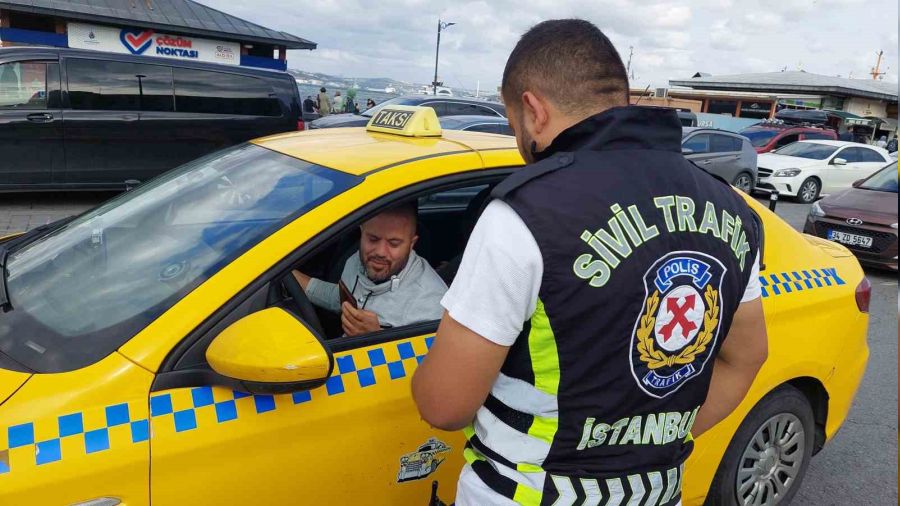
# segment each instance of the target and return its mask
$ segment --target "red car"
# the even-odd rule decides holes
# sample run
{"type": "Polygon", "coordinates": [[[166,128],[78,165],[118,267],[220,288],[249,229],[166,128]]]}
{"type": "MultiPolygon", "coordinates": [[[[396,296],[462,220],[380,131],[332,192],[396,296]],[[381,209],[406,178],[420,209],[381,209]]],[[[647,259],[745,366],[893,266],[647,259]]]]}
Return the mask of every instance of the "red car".
{"type": "Polygon", "coordinates": [[[801,126],[770,124],[763,124],[747,127],[738,133],[750,139],[751,144],[758,154],[765,153],[800,140],[838,140],[837,134],[834,130],[807,126],[801,126]]]}
{"type": "Polygon", "coordinates": [[[898,210],[897,206],[898,188],[898,166],[896,160],[869,177],[854,183],[853,187],[831,195],[813,204],[810,209],[803,232],[843,244],[854,253],[862,264],[896,271],[898,267],[898,210]]]}

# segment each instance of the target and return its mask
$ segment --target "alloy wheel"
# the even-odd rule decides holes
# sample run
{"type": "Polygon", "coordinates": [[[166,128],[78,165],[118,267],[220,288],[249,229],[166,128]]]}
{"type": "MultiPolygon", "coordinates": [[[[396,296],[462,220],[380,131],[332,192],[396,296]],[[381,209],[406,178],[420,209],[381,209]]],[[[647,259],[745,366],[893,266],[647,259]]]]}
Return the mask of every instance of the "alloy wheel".
{"type": "Polygon", "coordinates": [[[734,181],[734,186],[741,191],[749,194],[751,191],[752,181],[750,176],[746,174],[742,174],[734,181]]]}
{"type": "Polygon", "coordinates": [[[800,193],[801,197],[804,202],[811,202],[815,199],[817,191],[817,185],[814,181],[810,180],[805,182],[801,188],[800,193]]]}
{"type": "Polygon", "coordinates": [[[769,418],[756,432],[743,452],[740,465],[737,472],[735,488],[740,504],[744,506],[770,506],[779,504],[797,480],[804,460],[805,440],[805,431],[801,420],[792,413],[782,413],[769,418]]]}

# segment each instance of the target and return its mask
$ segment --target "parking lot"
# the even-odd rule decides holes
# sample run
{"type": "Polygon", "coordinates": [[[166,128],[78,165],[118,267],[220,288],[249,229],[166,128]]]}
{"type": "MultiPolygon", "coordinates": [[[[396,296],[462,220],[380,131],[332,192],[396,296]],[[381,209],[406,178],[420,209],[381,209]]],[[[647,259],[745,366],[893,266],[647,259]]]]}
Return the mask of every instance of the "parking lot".
{"type": "MultiPolygon", "coordinates": [[[[873,286],[869,335],[870,355],[868,369],[846,423],[837,435],[812,462],[802,487],[794,503],[804,505],[843,505],[857,503],[877,505],[897,504],[897,410],[898,400],[897,369],[897,275],[867,268],[867,274],[873,286]]],[[[41,193],[37,194],[0,194],[0,234],[36,227],[88,209],[113,196],[109,193],[73,193],[65,194],[41,193]]],[[[777,213],[795,228],[801,229],[810,206],[789,202],[779,202],[777,213]]]]}

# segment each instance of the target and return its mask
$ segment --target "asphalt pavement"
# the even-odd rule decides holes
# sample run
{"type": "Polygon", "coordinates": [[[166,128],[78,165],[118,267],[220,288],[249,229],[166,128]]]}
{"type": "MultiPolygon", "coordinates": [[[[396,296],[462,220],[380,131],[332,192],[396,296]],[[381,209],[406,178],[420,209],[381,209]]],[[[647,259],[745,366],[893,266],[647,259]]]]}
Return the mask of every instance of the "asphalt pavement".
{"type": "MultiPolygon", "coordinates": [[[[873,287],[870,315],[869,340],[870,356],[867,370],[845,424],[838,433],[812,461],[801,488],[793,503],[797,505],[833,506],[854,505],[898,505],[898,429],[897,420],[898,398],[898,290],[896,274],[867,268],[866,273],[873,287]]],[[[108,193],[68,193],[0,194],[0,233],[29,229],[88,209],[115,195],[108,193]]],[[[776,213],[797,229],[801,230],[810,206],[783,201],[777,205],[776,213]]]]}
{"type": "MultiPolygon", "coordinates": [[[[799,492],[792,503],[797,505],[834,506],[856,505],[863,506],[898,505],[898,291],[897,274],[867,267],[866,274],[872,285],[868,339],[870,354],[866,373],[860,386],[848,417],[840,431],[812,460],[799,492]]],[[[810,205],[779,201],[775,212],[798,230],[802,230],[810,205]]]]}

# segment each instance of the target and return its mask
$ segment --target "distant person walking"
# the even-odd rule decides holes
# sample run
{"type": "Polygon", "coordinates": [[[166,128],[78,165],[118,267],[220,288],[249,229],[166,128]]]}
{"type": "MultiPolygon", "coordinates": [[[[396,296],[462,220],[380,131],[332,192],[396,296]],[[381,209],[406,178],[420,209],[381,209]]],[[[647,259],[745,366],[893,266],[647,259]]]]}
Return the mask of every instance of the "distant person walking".
{"type": "Polygon", "coordinates": [[[371,98],[369,98],[368,100],[367,98],[366,109],[369,109],[375,106],[376,105],[375,101],[371,98]]]}
{"type": "Polygon", "coordinates": [[[317,98],[318,102],[318,110],[321,117],[327,116],[331,112],[332,106],[331,102],[326,92],[326,87],[321,87],[317,98]]]}
{"type": "Polygon", "coordinates": [[[341,95],[341,91],[336,91],[333,102],[332,113],[344,113],[344,99],[341,95]]]}
{"type": "Polygon", "coordinates": [[[887,139],[885,135],[882,135],[876,143],[875,143],[877,147],[884,148],[886,148],[887,144],[887,139]]]}
{"type": "Polygon", "coordinates": [[[844,141],[853,141],[853,134],[849,129],[843,131],[839,133],[839,140],[844,141]]]}

